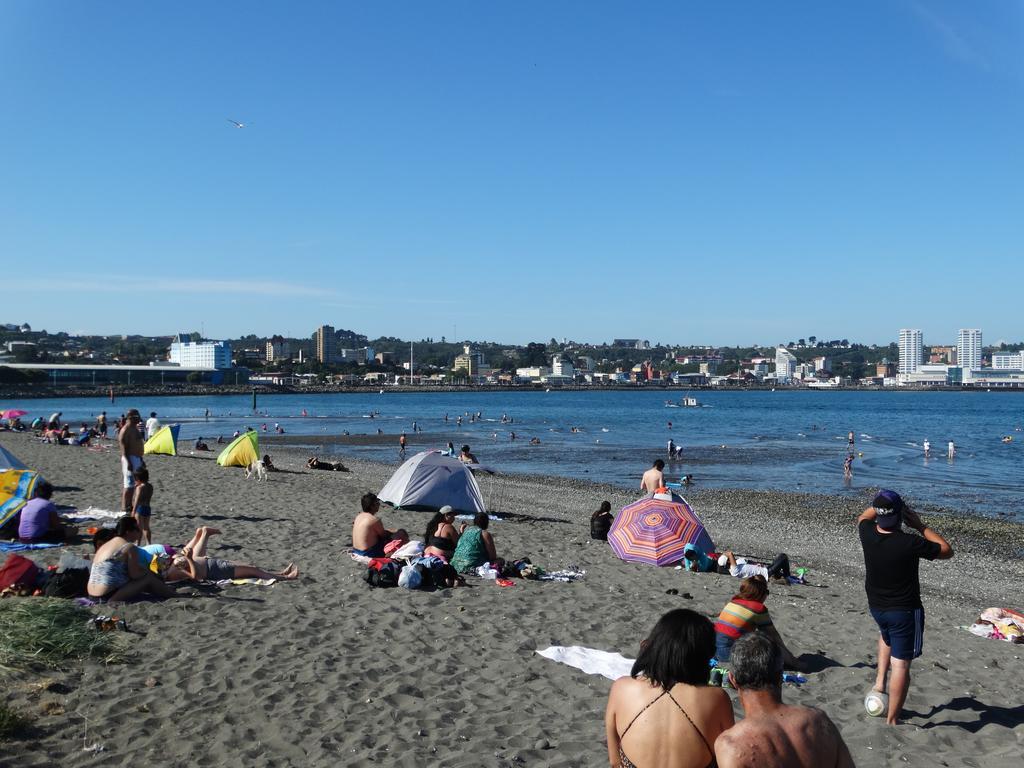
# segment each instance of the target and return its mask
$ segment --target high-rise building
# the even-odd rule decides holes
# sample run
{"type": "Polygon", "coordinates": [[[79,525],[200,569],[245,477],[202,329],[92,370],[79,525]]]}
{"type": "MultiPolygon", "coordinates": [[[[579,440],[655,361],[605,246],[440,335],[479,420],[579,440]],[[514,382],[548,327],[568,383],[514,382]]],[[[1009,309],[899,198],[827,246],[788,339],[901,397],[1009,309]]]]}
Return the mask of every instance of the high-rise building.
{"type": "Polygon", "coordinates": [[[971,372],[982,368],[982,329],[960,329],[958,334],[957,351],[957,358],[962,371],[963,381],[972,379],[971,372]]]}
{"type": "Polygon", "coordinates": [[[796,357],[785,348],[780,346],[776,351],[775,363],[776,373],[776,380],[780,383],[788,383],[793,379],[797,363],[796,357]]]}
{"type": "Polygon", "coordinates": [[[269,362],[275,362],[290,359],[291,352],[289,342],[279,335],[276,335],[266,342],[265,351],[265,359],[269,362]]]}
{"type": "Polygon", "coordinates": [[[336,339],[335,330],[332,326],[326,325],[322,325],[315,332],[316,355],[319,362],[323,364],[332,364],[335,360],[336,339]]]}
{"type": "Polygon", "coordinates": [[[899,329],[899,355],[898,374],[909,374],[916,373],[920,367],[922,361],[923,347],[923,335],[921,329],[899,329]]]}

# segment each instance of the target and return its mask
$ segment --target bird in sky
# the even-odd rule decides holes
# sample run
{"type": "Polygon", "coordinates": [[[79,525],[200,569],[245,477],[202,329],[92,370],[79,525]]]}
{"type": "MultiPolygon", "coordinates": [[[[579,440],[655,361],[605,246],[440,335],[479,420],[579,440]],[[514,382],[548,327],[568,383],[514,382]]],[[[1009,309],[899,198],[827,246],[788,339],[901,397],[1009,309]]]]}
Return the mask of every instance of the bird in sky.
{"type": "Polygon", "coordinates": [[[244,123],[238,122],[232,119],[228,118],[227,117],[227,121],[233,124],[233,126],[240,129],[246,127],[244,123]]]}

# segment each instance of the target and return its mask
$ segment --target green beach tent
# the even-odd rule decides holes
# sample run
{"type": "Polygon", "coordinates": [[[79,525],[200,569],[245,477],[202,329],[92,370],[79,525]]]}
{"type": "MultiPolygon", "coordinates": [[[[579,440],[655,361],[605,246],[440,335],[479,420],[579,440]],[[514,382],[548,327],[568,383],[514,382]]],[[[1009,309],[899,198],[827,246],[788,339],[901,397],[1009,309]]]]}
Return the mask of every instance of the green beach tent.
{"type": "Polygon", "coordinates": [[[246,467],[259,460],[259,454],[258,435],[254,430],[241,435],[225,448],[217,458],[217,463],[222,466],[239,466],[246,467]]]}
{"type": "Polygon", "coordinates": [[[144,444],[144,453],[148,454],[177,455],[176,446],[180,425],[176,424],[165,426],[152,435],[144,444]]]}

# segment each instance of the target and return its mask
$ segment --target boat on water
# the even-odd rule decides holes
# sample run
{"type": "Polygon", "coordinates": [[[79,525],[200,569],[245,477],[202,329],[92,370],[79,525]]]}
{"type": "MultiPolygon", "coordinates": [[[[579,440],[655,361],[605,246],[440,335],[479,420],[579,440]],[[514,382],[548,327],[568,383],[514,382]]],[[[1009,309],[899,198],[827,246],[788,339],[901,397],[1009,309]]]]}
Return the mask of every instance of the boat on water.
{"type": "Polygon", "coordinates": [[[665,401],[665,407],[671,408],[690,407],[701,407],[700,404],[694,396],[686,395],[677,403],[669,400],[665,401]]]}

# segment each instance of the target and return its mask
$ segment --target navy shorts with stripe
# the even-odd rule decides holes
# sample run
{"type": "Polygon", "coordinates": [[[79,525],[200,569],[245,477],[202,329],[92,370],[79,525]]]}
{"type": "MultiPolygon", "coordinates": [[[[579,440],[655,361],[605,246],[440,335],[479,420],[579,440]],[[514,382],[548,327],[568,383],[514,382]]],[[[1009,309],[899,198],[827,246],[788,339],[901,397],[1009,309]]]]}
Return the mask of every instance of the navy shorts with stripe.
{"type": "Polygon", "coordinates": [[[878,626],[883,640],[891,649],[891,656],[897,659],[909,661],[920,656],[923,648],[924,614],[923,608],[909,610],[881,610],[871,609],[871,613],[878,626]]]}

